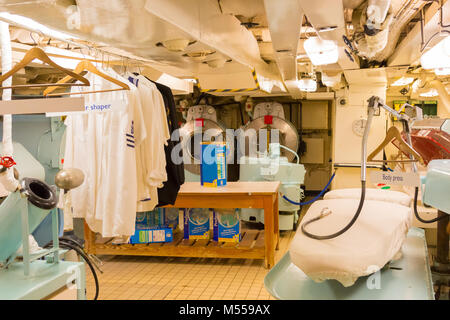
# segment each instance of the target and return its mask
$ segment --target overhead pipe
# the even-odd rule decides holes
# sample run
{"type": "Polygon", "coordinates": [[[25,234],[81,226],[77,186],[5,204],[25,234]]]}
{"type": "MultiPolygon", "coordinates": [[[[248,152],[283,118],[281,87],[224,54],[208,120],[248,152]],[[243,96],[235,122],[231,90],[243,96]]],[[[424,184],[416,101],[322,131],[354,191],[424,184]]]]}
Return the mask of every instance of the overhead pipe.
{"type": "MultiPolygon", "coordinates": [[[[388,13],[385,20],[381,26],[381,31],[373,36],[364,33],[365,37],[358,45],[358,49],[361,55],[371,61],[383,62],[389,58],[394,52],[401,32],[405,26],[417,13],[425,4],[425,2],[421,0],[410,0],[396,12],[388,13]]],[[[385,1],[380,0],[381,5],[385,5],[385,1]]],[[[364,19],[366,15],[362,14],[362,19],[364,19]]]]}
{"type": "MultiPolygon", "coordinates": [[[[389,57],[387,65],[390,66],[398,66],[409,65],[417,63],[421,56],[421,47],[423,46],[423,42],[427,41],[440,30],[441,13],[439,9],[441,4],[433,2],[424,13],[423,16],[422,23],[417,23],[407,35],[397,46],[394,53],[389,57]]],[[[443,18],[444,21],[450,21],[450,1],[446,1],[442,6],[443,18]]],[[[440,40],[437,36],[429,42],[430,47],[435,44],[440,40]]]]}

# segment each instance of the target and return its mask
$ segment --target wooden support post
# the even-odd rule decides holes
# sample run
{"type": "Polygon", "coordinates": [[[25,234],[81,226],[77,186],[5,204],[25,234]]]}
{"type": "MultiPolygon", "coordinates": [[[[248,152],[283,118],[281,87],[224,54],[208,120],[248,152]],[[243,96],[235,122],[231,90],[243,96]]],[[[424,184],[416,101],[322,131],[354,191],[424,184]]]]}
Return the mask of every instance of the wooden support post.
{"type": "Polygon", "coordinates": [[[278,250],[279,248],[280,237],[279,232],[279,207],[278,209],[279,202],[279,198],[277,193],[275,196],[273,213],[274,221],[274,226],[275,238],[276,242],[275,245],[275,249],[278,250]]]}
{"type": "Polygon", "coordinates": [[[273,198],[271,197],[264,197],[264,216],[265,238],[265,266],[270,269],[274,264],[274,252],[275,248],[274,241],[274,231],[275,227],[274,216],[275,216],[273,198]]]}

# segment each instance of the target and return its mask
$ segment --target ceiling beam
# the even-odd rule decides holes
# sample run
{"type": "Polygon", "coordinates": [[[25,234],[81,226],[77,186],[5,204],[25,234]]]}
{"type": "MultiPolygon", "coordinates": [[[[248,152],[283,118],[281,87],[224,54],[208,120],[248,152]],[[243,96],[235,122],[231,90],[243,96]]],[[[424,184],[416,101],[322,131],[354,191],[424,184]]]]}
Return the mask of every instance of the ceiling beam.
{"type": "Polygon", "coordinates": [[[297,71],[297,52],[303,16],[298,0],[264,0],[264,3],[269,30],[272,42],[274,56],[282,78],[289,92],[295,96],[303,94],[299,90],[297,82],[298,78],[297,71]]]}

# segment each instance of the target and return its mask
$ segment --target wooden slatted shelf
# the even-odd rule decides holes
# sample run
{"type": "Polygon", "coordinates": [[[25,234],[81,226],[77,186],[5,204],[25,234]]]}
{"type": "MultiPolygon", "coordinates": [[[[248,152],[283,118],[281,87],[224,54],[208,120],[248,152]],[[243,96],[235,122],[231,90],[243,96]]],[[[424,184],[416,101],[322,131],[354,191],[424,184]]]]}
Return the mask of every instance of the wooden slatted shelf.
{"type": "Polygon", "coordinates": [[[264,230],[243,230],[241,243],[220,242],[204,239],[192,240],[194,239],[183,239],[183,234],[180,232],[175,232],[173,241],[165,243],[133,244],[109,244],[95,243],[95,254],[114,255],[134,255],[157,256],[192,257],[243,258],[264,259],[264,230]]]}
{"type": "Polygon", "coordinates": [[[277,181],[266,181],[264,182],[229,182],[226,187],[216,188],[206,188],[195,182],[187,182],[180,187],[175,204],[167,207],[184,208],[259,208],[264,210],[264,231],[252,230],[244,230],[240,244],[217,242],[209,240],[185,240],[181,233],[174,234],[174,240],[170,243],[140,244],[124,244],[120,245],[108,243],[96,243],[94,234],[85,223],[85,247],[88,253],[110,255],[128,255],[182,257],[225,258],[265,259],[265,266],[270,269],[274,264],[274,255],[279,243],[278,208],[278,189],[281,183],[277,181]]]}

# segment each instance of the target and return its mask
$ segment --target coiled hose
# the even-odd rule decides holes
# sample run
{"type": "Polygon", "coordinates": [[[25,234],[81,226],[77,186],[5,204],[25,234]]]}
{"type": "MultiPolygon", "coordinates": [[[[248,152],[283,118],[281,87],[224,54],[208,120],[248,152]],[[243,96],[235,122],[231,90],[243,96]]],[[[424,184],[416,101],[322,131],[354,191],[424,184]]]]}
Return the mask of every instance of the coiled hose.
{"type": "MultiPolygon", "coordinates": [[[[335,233],[328,235],[324,236],[311,234],[305,229],[307,225],[320,219],[326,216],[328,214],[322,214],[314,218],[303,223],[301,227],[302,232],[307,236],[314,239],[321,240],[331,239],[336,237],[342,234],[348,230],[355,222],[359,216],[362,210],[363,205],[365,198],[365,194],[366,190],[365,185],[365,181],[361,181],[362,186],[361,189],[362,189],[361,196],[358,208],[351,221],[342,229],[335,233]]],[[[335,175],[334,172],[329,181],[323,190],[314,198],[306,202],[301,203],[293,201],[289,199],[283,194],[282,198],[295,205],[306,205],[316,201],[323,195],[328,188],[332,181],[335,175]]]]}
{"type": "MultiPolygon", "coordinates": [[[[99,291],[99,283],[97,275],[90,259],[83,250],[82,246],[79,243],[72,239],[63,236],[59,238],[59,243],[61,248],[74,250],[79,255],[82,257],[89,267],[91,271],[94,278],[96,290],[96,292],[93,300],[97,300],[98,299],[99,291]]],[[[49,242],[44,248],[47,248],[53,245],[53,241],[49,242]]]]}
{"type": "Polygon", "coordinates": [[[307,221],[301,225],[301,229],[304,234],[309,237],[318,240],[326,240],[334,238],[344,233],[353,226],[360,214],[362,210],[365,198],[366,188],[366,181],[361,181],[361,196],[358,208],[352,219],[345,227],[338,231],[332,234],[323,236],[319,235],[312,234],[306,231],[305,227],[309,224],[322,218],[328,214],[321,214],[317,217],[307,221]]]}

